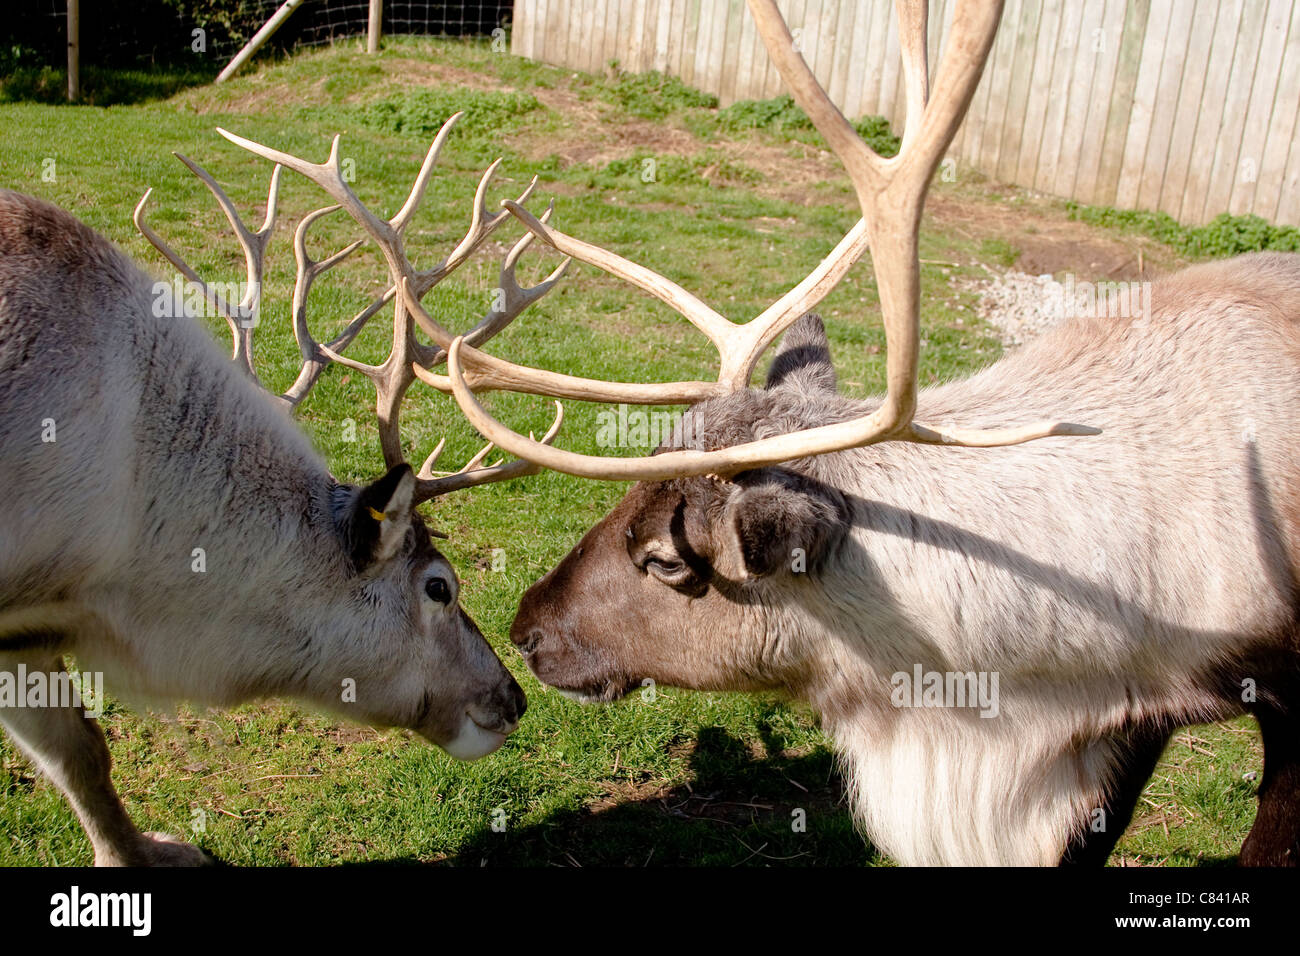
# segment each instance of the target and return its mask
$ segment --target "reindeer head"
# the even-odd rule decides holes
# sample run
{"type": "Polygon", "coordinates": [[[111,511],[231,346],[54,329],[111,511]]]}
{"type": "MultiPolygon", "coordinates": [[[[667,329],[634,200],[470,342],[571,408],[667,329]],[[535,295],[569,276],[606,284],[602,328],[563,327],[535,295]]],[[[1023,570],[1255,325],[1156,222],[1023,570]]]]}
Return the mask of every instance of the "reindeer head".
{"type": "MultiPolygon", "coordinates": [[[[526,591],[510,634],[539,679],[584,699],[614,699],[647,681],[707,690],[760,690],[797,685],[807,654],[789,611],[819,594],[818,571],[844,541],[848,509],[839,491],[796,463],[790,467],[768,466],[739,472],[730,478],[703,476],[641,482],[551,571],[526,591]]],[[[854,407],[835,396],[835,377],[821,321],[811,314],[787,331],[763,391],[747,391],[697,404],[685,416],[659,453],[676,448],[707,449],[801,428],[810,420],[825,420],[828,408],[850,418],[854,407]]]]}
{"type": "MultiPolygon", "coordinates": [[[[144,235],[226,317],[234,340],[233,364],[255,383],[253,349],[266,248],[273,231],[282,166],[296,171],[321,187],[338,204],[304,215],[294,234],[296,275],[291,319],[303,360],[296,381],[277,401],[286,411],[296,408],[331,364],[340,364],[370,379],[375,388],[380,444],[389,472],[368,486],[345,486],[327,479],[314,541],[292,541],[297,551],[280,575],[286,608],[249,608],[246,631],[258,636],[272,630],[299,635],[300,648],[282,656],[273,684],[335,710],[376,724],[409,726],[457,757],[472,759],[493,751],[514,728],[525,710],[525,696],[459,603],[459,583],[448,561],[432,546],[432,534],[414,510],[416,505],[452,491],[537,472],[537,465],[523,460],[484,465],[491,442],[457,472],[434,472],[443,442],[428,455],[418,474],[407,464],[399,430],[400,407],[411,384],[445,360],[453,337],[419,306],[419,299],[464,263],[511,216],[487,211],[486,194],[499,160],[480,179],[466,236],[439,263],[416,271],[405,251],[406,230],[417,212],[440,151],[461,114],[454,115],[436,137],[405,203],[391,219],[381,219],[363,205],[343,177],[336,136],[328,160],[318,165],[224,132],[229,140],[274,163],[263,226],[254,232],[243,222],[219,184],[196,163],[178,156],[215,195],[246,255],[247,293],[235,304],[202,279],[144,221],[148,192],[136,208],[135,223],[144,235]],[[362,239],[318,262],[307,252],[307,235],[317,221],[342,207],[380,249],[388,269],[388,288],[327,344],[316,341],[308,324],[308,298],[314,281],[360,247],[362,239]],[[371,365],[343,355],[367,322],[389,304],[393,311],[392,347],[383,363],[371,365]],[[340,684],[355,681],[355,698],[340,705],[340,684]],[[416,322],[434,342],[417,339],[416,322]]],[[[564,263],[540,284],[526,289],[516,282],[515,265],[534,237],[528,232],[509,251],[501,266],[496,301],[466,338],[479,343],[493,336],[556,284],[568,264],[564,263]]],[[[560,425],[559,415],[543,442],[552,440],[560,425]]],[[[525,202],[535,186],[535,178],[517,199],[525,202]]]]}

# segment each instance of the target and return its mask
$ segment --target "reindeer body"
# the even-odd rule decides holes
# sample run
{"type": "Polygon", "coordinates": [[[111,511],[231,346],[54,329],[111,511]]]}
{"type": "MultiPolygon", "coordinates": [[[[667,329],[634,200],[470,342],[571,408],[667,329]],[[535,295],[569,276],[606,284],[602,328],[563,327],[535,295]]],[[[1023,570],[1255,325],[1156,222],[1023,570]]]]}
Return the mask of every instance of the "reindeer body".
{"type": "MultiPolygon", "coordinates": [[[[591,697],[616,697],[644,677],[706,689],[780,689],[815,704],[844,758],[856,814],[875,845],[906,864],[1036,864],[1103,859],[1120,835],[1167,738],[1179,726],[1251,711],[1261,718],[1267,752],[1259,821],[1242,857],[1248,862],[1295,862],[1300,788],[1294,758],[1300,691],[1296,570],[1300,562],[1300,256],[1264,254],[1199,266],[1155,284],[1149,318],[1075,318],[971,378],[920,392],[917,417],[995,427],[1027,417],[1068,415],[1103,429],[1088,441],[1062,438],[991,450],[884,442],[739,474],[730,482],[699,478],[642,484],[555,569],[527,592],[512,634],[541,678],[591,697]],[[970,707],[897,705],[893,675],[921,672],[997,674],[996,714],[970,707]],[[691,581],[646,565],[643,555],[668,550],[694,566],[691,581]],[[649,603],[667,620],[643,623],[631,606],[649,603]],[[688,598],[650,596],[667,590],[656,573],[688,598]],[[807,570],[789,566],[806,551],[807,570]],[[610,608],[612,587],[627,597],[610,608]]],[[[769,387],[696,404],[681,424],[686,447],[717,448],[861,416],[873,404],[836,396],[824,338],[818,323],[788,332],[769,387]]]]}
{"type": "MultiPolygon", "coordinates": [[[[135,699],[227,704],[269,695],[296,697],[365,722],[412,727],[457,756],[472,758],[496,748],[523,711],[523,694],[456,601],[455,575],[410,507],[415,477],[404,464],[364,489],[339,484],[283,409],[225,357],[192,318],[154,315],[150,281],[104,239],[52,205],[0,191],[0,482],[7,499],[0,525],[0,670],[60,671],[62,654],[74,653],[82,670],[103,672],[110,691],[135,699]]],[[[202,858],[189,846],[135,832],[112,789],[102,734],[77,708],[0,709],[0,721],[67,794],[90,833],[99,863],[195,862],[202,858]]]]}

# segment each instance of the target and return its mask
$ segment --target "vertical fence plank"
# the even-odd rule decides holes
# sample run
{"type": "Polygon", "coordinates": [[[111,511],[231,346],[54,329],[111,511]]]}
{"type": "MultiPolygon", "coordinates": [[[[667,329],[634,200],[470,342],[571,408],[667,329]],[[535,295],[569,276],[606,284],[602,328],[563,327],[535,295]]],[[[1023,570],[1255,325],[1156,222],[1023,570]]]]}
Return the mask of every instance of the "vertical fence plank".
{"type": "MultiPolygon", "coordinates": [[[[886,54],[889,47],[889,33],[893,26],[892,4],[886,0],[877,0],[873,4],[865,71],[862,84],[863,112],[881,116],[885,112],[882,101],[881,92],[886,65],[886,54]]],[[[897,68],[891,64],[890,69],[897,68]]]]}
{"type": "Polygon", "coordinates": [[[703,15],[703,6],[712,0],[688,0],[688,5],[684,13],[683,49],[679,77],[689,86],[700,87],[696,72],[696,58],[700,40],[699,35],[700,22],[703,15]]]}
{"type": "Polygon", "coordinates": [[[1080,26],[1083,14],[1083,0],[1065,0],[1058,29],[1057,47],[1049,78],[1044,78],[1049,84],[1048,102],[1045,110],[1037,163],[1032,184],[1035,189],[1050,191],[1055,184],[1070,95],[1070,83],[1074,75],[1075,59],[1078,53],[1080,26]]]}
{"type": "Polygon", "coordinates": [[[603,17],[603,4],[596,0],[583,0],[581,35],[583,39],[581,45],[583,68],[588,73],[601,73],[605,64],[602,47],[593,41],[596,23],[603,17]]]}
{"type": "Polygon", "coordinates": [[[1114,204],[1121,208],[1131,208],[1136,204],[1143,168],[1146,158],[1146,148],[1153,118],[1156,94],[1167,33],[1163,28],[1167,25],[1172,14],[1173,0],[1152,0],[1149,18],[1138,69],[1114,204]]]}
{"type": "Polygon", "coordinates": [[[867,50],[869,45],[874,3],[855,4],[854,28],[847,46],[849,54],[847,59],[845,97],[844,103],[846,114],[857,119],[868,112],[865,105],[864,86],[867,50]]]}
{"type": "MultiPolygon", "coordinates": [[[[1241,135],[1241,145],[1236,165],[1236,177],[1226,209],[1233,214],[1248,213],[1253,207],[1256,187],[1280,78],[1283,54],[1286,47],[1291,9],[1291,0],[1269,0],[1259,51],[1253,70],[1254,76],[1241,135]]],[[[1289,109],[1295,110],[1294,100],[1289,109]]]]}
{"type": "MultiPolygon", "coordinates": [[[[857,115],[848,109],[849,69],[852,58],[852,42],[859,12],[866,16],[865,4],[845,4],[836,2],[838,13],[833,30],[833,57],[831,69],[831,80],[828,91],[833,101],[837,103],[851,119],[856,119],[857,115]]],[[[747,22],[752,18],[746,17],[747,22]]]]}
{"type": "Polygon", "coordinates": [[[1015,180],[1030,90],[1034,81],[1033,60],[1036,48],[1036,39],[1042,14],[1041,0],[1026,0],[1021,9],[1019,22],[1015,25],[1015,39],[1013,57],[1015,64],[1008,89],[1003,132],[998,148],[998,166],[986,172],[1007,183],[1015,180]]]}
{"type": "Polygon", "coordinates": [[[896,112],[896,98],[902,85],[901,80],[901,56],[898,31],[899,25],[890,4],[890,14],[885,39],[878,106],[877,112],[888,119],[891,124],[901,129],[905,118],[896,112]]]}
{"type": "MultiPolygon", "coordinates": [[[[1292,0],[1287,42],[1270,122],[1260,164],[1260,172],[1251,211],[1268,219],[1279,219],[1287,161],[1293,147],[1297,131],[1297,110],[1300,105],[1300,4],[1292,0]]],[[[1294,220],[1284,220],[1289,224],[1295,224],[1294,220]]]]}
{"type": "Polygon", "coordinates": [[[661,73],[666,73],[668,69],[668,58],[669,40],[674,4],[674,0],[659,0],[658,16],[655,24],[654,43],[654,56],[653,69],[661,73]]]}
{"type": "Polygon", "coordinates": [[[1151,5],[1150,0],[1132,0],[1127,7],[1102,146],[1094,192],[1087,201],[1095,204],[1108,205],[1114,203],[1125,153],[1128,132],[1134,108],[1135,94],[1142,58],[1151,5]]]}
{"type": "Polygon", "coordinates": [[[1065,114],[1060,128],[1053,180],[1044,184],[1044,189],[1058,195],[1070,195],[1077,179],[1093,84],[1099,57],[1095,41],[1105,10],[1105,4],[1093,1],[1084,4],[1077,26],[1066,96],[1065,114]]]}
{"type": "Polygon", "coordinates": [[[717,89],[709,83],[709,60],[711,53],[713,23],[718,7],[716,0],[701,0],[695,45],[694,85],[706,90],[717,89]]]}
{"type": "Polygon", "coordinates": [[[717,90],[721,89],[722,63],[726,36],[727,0],[715,4],[711,18],[705,77],[706,81],[706,89],[717,90]]]}
{"type": "MultiPolygon", "coordinates": [[[[966,158],[967,162],[976,169],[996,170],[1002,147],[1002,137],[1006,129],[1006,113],[1011,93],[1011,79],[1015,71],[1015,44],[1019,35],[1022,0],[1009,0],[1004,13],[1004,21],[998,32],[989,61],[992,76],[989,80],[988,107],[984,114],[984,129],[980,139],[979,152],[966,158]]],[[[1024,3],[1036,3],[1036,0],[1024,0],[1024,3]]]]}
{"type": "MultiPolygon", "coordinates": [[[[977,168],[987,147],[986,139],[988,126],[987,122],[992,83],[992,74],[986,63],[986,68],[972,96],[970,107],[963,123],[965,130],[962,142],[962,152],[957,158],[964,164],[977,168]]],[[[991,55],[996,52],[996,45],[991,55]]]]}
{"type": "Polygon", "coordinates": [[[1282,185],[1277,215],[1277,222],[1293,225],[1300,225],[1300,147],[1293,143],[1288,158],[1282,185]]]}
{"type": "Polygon", "coordinates": [[[1208,189],[1215,159],[1214,145],[1220,135],[1230,75],[1226,65],[1232,60],[1238,27],[1244,10],[1243,0],[1228,0],[1219,6],[1218,19],[1209,57],[1210,69],[1207,74],[1196,120],[1195,149],[1190,158],[1186,184],[1176,219],[1200,222],[1205,209],[1205,195],[1208,189]]]}
{"type": "Polygon", "coordinates": [[[737,71],[740,52],[740,42],[742,31],[742,19],[748,19],[749,15],[743,0],[728,0],[723,43],[720,59],[721,74],[718,92],[723,102],[731,102],[736,99],[737,71]]]}
{"type": "Polygon", "coordinates": [[[517,0],[514,10],[514,16],[519,19],[513,21],[511,33],[511,54],[526,58],[533,58],[532,37],[532,30],[537,21],[533,8],[535,0],[517,0]]]}
{"type": "Polygon", "coordinates": [[[1075,176],[1068,195],[1074,197],[1091,197],[1095,190],[1100,159],[1105,136],[1111,93],[1114,83],[1124,27],[1126,0],[1106,0],[1101,22],[1081,38],[1093,60],[1093,73],[1088,85],[1086,103],[1080,108],[1085,117],[1076,146],[1077,156],[1075,176]]]}
{"type": "Polygon", "coordinates": [[[674,0],[668,36],[668,51],[665,72],[680,78],[682,74],[683,51],[686,45],[685,39],[686,21],[689,0],[674,0]]]}
{"type": "Polygon", "coordinates": [[[542,12],[545,16],[543,23],[544,35],[544,45],[548,61],[569,67],[565,57],[566,51],[564,46],[566,18],[565,0],[546,0],[542,12]]]}
{"type": "Polygon", "coordinates": [[[1045,0],[1037,35],[1029,95],[1027,103],[1014,182],[1031,185],[1036,177],[1039,152],[1048,107],[1049,81],[1054,66],[1062,11],[1062,0],[1045,0]]]}
{"type": "Polygon", "coordinates": [[[1206,81],[1211,69],[1210,54],[1216,31],[1216,23],[1220,0],[1197,0],[1190,24],[1189,41],[1183,63],[1182,79],[1176,101],[1163,101],[1161,109],[1169,109],[1173,115],[1164,174],[1159,196],[1150,207],[1177,216],[1180,212],[1183,194],[1187,186],[1190,161],[1197,147],[1196,128],[1206,81]]]}
{"type": "Polygon", "coordinates": [[[1238,160],[1241,150],[1241,141],[1253,83],[1253,68],[1258,59],[1260,47],[1263,38],[1267,4],[1255,0],[1245,5],[1237,32],[1222,120],[1214,151],[1214,160],[1202,210],[1194,218],[1200,221],[1226,210],[1239,174],[1238,160]]]}
{"type": "Polygon", "coordinates": [[[738,56],[736,70],[736,81],[731,93],[732,101],[721,101],[724,106],[736,100],[750,99],[755,98],[750,91],[753,89],[755,66],[762,54],[754,48],[757,35],[752,18],[747,13],[740,18],[740,36],[738,42],[738,56]]]}
{"type": "Polygon", "coordinates": [[[1154,94],[1153,109],[1145,149],[1145,155],[1134,204],[1145,209],[1158,206],[1166,171],[1176,111],[1167,104],[1176,104],[1184,74],[1184,66],[1190,41],[1191,18],[1175,16],[1166,23],[1166,38],[1159,78],[1154,94]]]}

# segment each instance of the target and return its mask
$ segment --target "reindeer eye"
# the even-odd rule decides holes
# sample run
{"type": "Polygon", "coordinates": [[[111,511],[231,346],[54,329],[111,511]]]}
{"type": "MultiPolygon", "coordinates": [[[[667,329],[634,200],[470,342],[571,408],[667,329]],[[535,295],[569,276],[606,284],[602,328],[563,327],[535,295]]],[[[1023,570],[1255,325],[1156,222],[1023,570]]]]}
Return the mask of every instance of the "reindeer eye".
{"type": "Polygon", "coordinates": [[[425,591],[428,597],[438,603],[445,605],[449,604],[451,600],[451,595],[449,585],[445,579],[438,577],[434,577],[427,580],[425,586],[425,591]]]}
{"type": "Polygon", "coordinates": [[[646,559],[641,569],[665,584],[676,587],[692,576],[690,570],[683,560],[674,558],[653,556],[646,559]]]}

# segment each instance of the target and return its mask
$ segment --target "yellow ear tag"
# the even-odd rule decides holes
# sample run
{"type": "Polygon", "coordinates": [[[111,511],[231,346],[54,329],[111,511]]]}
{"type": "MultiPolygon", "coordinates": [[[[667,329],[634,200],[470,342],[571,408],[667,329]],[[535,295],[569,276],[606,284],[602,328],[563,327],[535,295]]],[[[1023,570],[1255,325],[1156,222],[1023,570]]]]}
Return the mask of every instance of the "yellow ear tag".
{"type": "Polygon", "coordinates": [[[384,512],[374,509],[373,507],[367,506],[367,510],[372,518],[376,521],[381,522],[386,519],[386,515],[384,512]]]}

